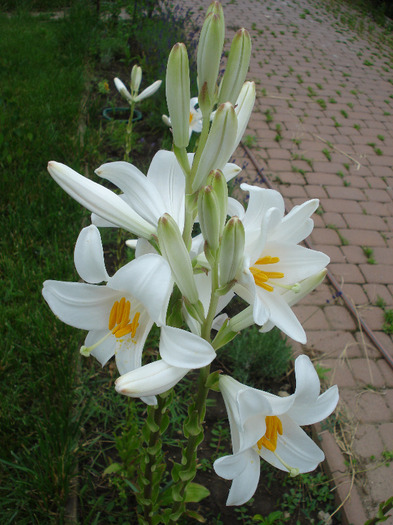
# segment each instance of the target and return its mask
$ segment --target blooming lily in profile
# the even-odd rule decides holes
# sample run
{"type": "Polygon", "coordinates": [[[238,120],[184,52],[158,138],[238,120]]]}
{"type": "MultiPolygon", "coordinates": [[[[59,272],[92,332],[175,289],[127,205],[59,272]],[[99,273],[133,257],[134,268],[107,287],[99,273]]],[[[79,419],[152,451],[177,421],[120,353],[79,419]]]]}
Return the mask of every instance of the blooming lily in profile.
{"type": "Polygon", "coordinates": [[[43,295],[54,314],[62,321],[77,328],[89,331],[81,351],[85,356],[92,354],[103,366],[115,354],[117,367],[121,375],[141,366],[142,352],[145,341],[154,322],[160,326],[165,324],[166,312],[173,283],[169,266],[163,258],[155,254],[146,254],[120,268],[112,277],[108,276],[105,266],[100,234],[93,224],[81,231],[76,244],[74,257],[76,269],[85,282],[44,281],[43,295]],[[101,282],[106,282],[106,285],[97,285],[101,282]]]}
{"type": "Polygon", "coordinates": [[[159,349],[161,359],[150,363],[123,375],[116,380],[115,387],[118,392],[129,397],[141,397],[149,404],[156,404],[155,396],[168,390],[178,383],[191,369],[196,369],[206,366],[212,362],[216,355],[214,350],[210,343],[195,334],[175,327],[163,326],[161,330],[159,349]]]}
{"type": "Polygon", "coordinates": [[[215,461],[214,468],[217,474],[223,478],[233,480],[226,505],[240,505],[248,501],[254,494],[258,484],[260,473],[260,458],[293,476],[313,470],[324,458],[324,454],[314,442],[300,427],[318,422],[330,415],[336,407],[338,400],[338,386],[333,386],[321,395],[319,378],[309,358],[302,354],[295,361],[296,388],[293,396],[281,397],[243,385],[229,376],[221,376],[219,382],[220,387],[226,406],[230,425],[233,451],[232,455],[222,457],[215,461]]]}
{"type": "Polygon", "coordinates": [[[146,88],[139,94],[138,94],[141,81],[142,77],[142,71],[140,66],[134,65],[131,72],[131,81],[130,85],[131,89],[131,93],[120,79],[116,77],[114,80],[115,85],[121,96],[131,104],[142,101],[152,95],[158,90],[161,85],[162,81],[158,80],[146,88]]]}
{"type": "Polygon", "coordinates": [[[313,222],[310,217],[318,206],[318,199],[313,199],[293,208],[285,217],[284,199],[277,191],[265,189],[242,183],[241,188],[251,194],[246,212],[241,205],[233,200],[230,201],[231,212],[239,216],[244,226],[245,234],[245,243],[243,264],[234,289],[236,293],[253,306],[253,316],[255,324],[262,326],[267,324],[276,326],[293,339],[302,343],[306,342],[305,332],[289,305],[296,302],[293,298],[289,301],[283,294],[289,290],[295,293],[301,290],[300,283],[312,276],[318,275],[329,262],[329,257],[321,252],[297,245],[310,234],[313,228],[313,222]]]}
{"type": "MultiPolygon", "coordinates": [[[[198,107],[198,97],[194,97],[190,99],[189,129],[189,137],[191,137],[192,132],[200,133],[202,130],[202,113],[198,107]]],[[[163,115],[162,118],[163,122],[169,127],[173,126],[172,125],[171,120],[167,115],[163,115]]]]}

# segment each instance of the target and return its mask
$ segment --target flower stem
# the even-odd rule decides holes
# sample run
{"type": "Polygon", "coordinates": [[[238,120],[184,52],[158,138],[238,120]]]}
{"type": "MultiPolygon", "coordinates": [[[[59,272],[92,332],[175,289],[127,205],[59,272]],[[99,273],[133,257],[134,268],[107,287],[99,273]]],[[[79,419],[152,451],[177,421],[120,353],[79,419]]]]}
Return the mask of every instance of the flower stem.
{"type": "Polygon", "coordinates": [[[125,153],[124,160],[129,163],[131,149],[132,145],[132,140],[133,122],[133,118],[135,106],[135,102],[130,103],[130,116],[127,124],[126,133],[126,138],[125,153]]]}

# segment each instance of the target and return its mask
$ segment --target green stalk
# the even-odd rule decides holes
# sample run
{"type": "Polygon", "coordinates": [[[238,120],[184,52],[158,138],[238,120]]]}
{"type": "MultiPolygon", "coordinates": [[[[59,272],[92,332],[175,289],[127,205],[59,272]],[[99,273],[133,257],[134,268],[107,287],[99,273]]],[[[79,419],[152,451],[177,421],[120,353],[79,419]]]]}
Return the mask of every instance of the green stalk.
{"type": "MultiPolygon", "coordinates": [[[[174,487],[173,497],[175,502],[169,523],[169,525],[175,525],[180,517],[185,512],[185,496],[188,485],[194,478],[196,474],[196,467],[197,449],[199,445],[203,440],[204,435],[203,422],[206,410],[206,401],[209,389],[207,382],[210,372],[210,364],[200,370],[198,381],[198,389],[196,395],[194,404],[189,408],[189,414],[184,425],[184,433],[188,439],[186,448],[183,452],[181,465],[179,469],[175,474],[178,479],[177,486],[174,487]]],[[[210,334],[214,317],[217,307],[218,295],[215,293],[218,287],[218,265],[215,260],[212,270],[212,285],[211,298],[208,313],[202,327],[201,336],[210,343],[211,340],[210,334]]]]}
{"type": "Polygon", "coordinates": [[[190,184],[192,184],[194,178],[205,146],[208,136],[210,128],[210,113],[209,116],[203,118],[202,131],[199,139],[198,146],[197,150],[195,154],[193,164],[191,170],[190,180],[190,184]]]}
{"type": "Polygon", "coordinates": [[[126,138],[125,153],[124,160],[129,163],[131,149],[132,145],[132,138],[133,122],[133,118],[135,106],[135,102],[131,102],[130,107],[130,116],[127,124],[126,133],[126,138]]]}

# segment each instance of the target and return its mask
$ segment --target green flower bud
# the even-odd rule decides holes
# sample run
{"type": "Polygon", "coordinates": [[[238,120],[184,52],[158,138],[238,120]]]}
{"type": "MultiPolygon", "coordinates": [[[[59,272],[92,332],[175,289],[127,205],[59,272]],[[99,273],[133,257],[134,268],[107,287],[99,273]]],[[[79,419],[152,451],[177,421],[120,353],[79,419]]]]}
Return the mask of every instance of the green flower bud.
{"type": "Polygon", "coordinates": [[[196,171],[193,183],[193,191],[198,190],[205,182],[210,171],[214,169],[223,169],[234,150],[234,146],[237,134],[237,119],[235,111],[231,103],[225,103],[220,106],[215,113],[213,121],[204,150],[196,171]]]}
{"type": "Polygon", "coordinates": [[[239,218],[237,216],[233,216],[227,223],[224,230],[221,242],[221,246],[219,260],[219,283],[220,287],[224,286],[228,283],[235,279],[243,263],[245,240],[245,233],[243,225],[239,218]]]}
{"type": "Polygon", "coordinates": [[[172,273],[177,285],[181,292],[192,305],[198,302],[198,294],[194,278],[192,265],[189,253],[184,243],[181,233],[177,224],[173,218],[166,213],[159,218],[157,230],[159,245],[162,255],[168,262],[171,268],[172,273]]]}
{"type": "Polygon", "coordinates": [[[245,80],[249,65],[251,53],[251,39],[247,29],[240,29],[236,34],[232,42],[225,71],[220,87],[218,101],[220,103],[228,101],[235,105],[237,99],[243,84],[245,80]]]}
{"type": "Polygon", "coordinates": [[[210,112],[215,100],[216,91],[216,87],[224,39],[225,28],[224,23],[224,18],[215,12],[211,11],[206,18],[202,28],[197,51],[197,70],[199,91],[201,91],[206,83],[206,91],[203,96],[199,96],[199,105],[203,115],[206,117],[210,112]]]}
{"type": "Polygon", "coordinates": [[[183,43],[177,43],[171,50],[168,60],[166,76],[166,95],[169,114],[173,132],[173,140],[175,145],[179,148],[184,148],[188,146],[189,140],[190,106],[190,91],[189,62],[186,48],[183,43]]]}
{"type": "Polygon", "coordinates": [[[214,252],[219,248],[220,228],[220,213],[217,195],[211,186],[206,186],[200,189],[198,197],[198,213],[201,230],[204,238],[208,245],[209,249],[214,252]]]}
{"type": "Polygon", "coordinates": [[[239,332],[244,329],[250,326],[254,325],[253,312],[253,306],[249,306],[243,310],[230,319],[228,323],[228,329],[235,332],[239,332]]]}
{"type": "Polygon", "coordinates": [[[142,78],[142,70],[140,66],[134,65],[131,72],[131,82],[130,86],[131,88],[131,92],[133,96],[137,96],[141,82],[142,78]]]}
{"type": "Polygon", "coordinates": [[[216,194],[218,203],[219,211],[220,222],[219,231],[220,231],[219,235],[221,238],[225,224],[227,215],[228,203],[228,188],[226,180],[221,170],[217,169],[210,172],[207,180],[207,184],[211,186],[216,194]]]}

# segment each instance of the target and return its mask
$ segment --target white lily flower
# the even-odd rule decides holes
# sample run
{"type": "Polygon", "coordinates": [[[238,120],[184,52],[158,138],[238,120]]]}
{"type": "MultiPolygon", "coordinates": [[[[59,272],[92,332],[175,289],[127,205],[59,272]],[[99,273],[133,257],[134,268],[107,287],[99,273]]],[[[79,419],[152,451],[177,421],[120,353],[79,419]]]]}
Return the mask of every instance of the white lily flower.
{"type": "Polygon", "coordinates": [[[130,397],[136,397],[151,398],[150,404],[156,404],[156,400],[152,397],[167,391],[180,381],[190,370],[208,366],[216,356],[214,349],[207,341],[196,335],[181,329],[168,326],[162,326],[161,331],[159,350],[162,359],[145,365],[118,378],[115,384],[117,392],[130,397]]]}
{"type": "Polygon", "coordinates": [[[96,227],[92,225],[82,230],[76,243],[74,259],[78,273],[86,282],[82,283],[78,282],[44,281],[43,295],[54,314],[62,321],[77,328],[89,331],[81,351],[85,355],[93,355],[103,366],[114,354],[119,372],[123,374],[140,366],[143,347],[147,336],[154,322],[160,326],[165,324],[167,307],[173,284],[169,266],[163,258],[155,254],[146,254],[130,262],[117,271],[112,278],[108,276],[105,266],[100,235],[96,227]],[[95,283],[106,281],[106,285],[96,285],[95,283]]]}
{"type": "MultiPolygon", "coordinates": [[[[117,76],[114,80],[115,85],[118,91],[124,99],[131,104],[132,103],[140,102],[142,100],[152,95],[158,90],[161,85],[162,81],[158,80],[146,88],[138,95],[134,89],[132,93],[127,89],[125,85],[117,76]]],[[[140,80],[138,78],[139,82],[140,84],[140,80]]]]}
{"type": "MultiPolygon", "coordinates": [[[[189,139],[193,132],[200,133],[202,130],[202,113],[198,107],[198,97],[194,97],[190,99],[189,127],[189,139]]],[[[172,125],[171,120],[167,115],[163,115],[162,118],[163,122],[169,127],[173,126],[172,125]]]]}
{"type": "Polygon", "coordinates": [[[296,206],[285,216],[284,200],[276,190],[269,190],[242,184],[241,188],[251,194],[246,212],[236,209],[244,226],[245,234],[245,245],[242,269],[238,276],[234,291],[253,306],[254,322],[261,327],[269,322],[276,326],[290,337],[302,343],[306,342],[305,332],[289,305],[295,302],[284,299],[283,294],[286,290],[300,291],[300,282],[321,272],[329,262],[329,257],[322,253],[297,245],[312,232],[313,224],[311,216],[318,206],[318,200],[314,199],[306,202],[300,206],[296,206]]]}
{"type": "Polygon", "coordinates": [[[214,468],[217,474],[223,478],[233,480],[226,505],[241,505],[248,501],[254,494],[258,484],[260,473],[260,457],[281,470],[288,472],[293,476],[314,470],[320,462],[324,460],[324,454],[314,442],[300,427],[318,422],[330,415],[336,407],[338,400],[338,386],[333,386],[321,395],[319,378],[309,358],[302,354],[295,361],[296,388],[294,394],[283,398],[242,384],[228,376],[221,376],[219,381],[220,387],[227,409],[231,432],[233,451],[232,455],[222,457],[215,461],[214,468]]]}

